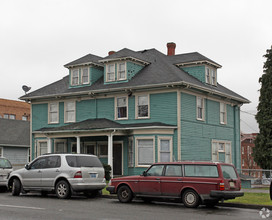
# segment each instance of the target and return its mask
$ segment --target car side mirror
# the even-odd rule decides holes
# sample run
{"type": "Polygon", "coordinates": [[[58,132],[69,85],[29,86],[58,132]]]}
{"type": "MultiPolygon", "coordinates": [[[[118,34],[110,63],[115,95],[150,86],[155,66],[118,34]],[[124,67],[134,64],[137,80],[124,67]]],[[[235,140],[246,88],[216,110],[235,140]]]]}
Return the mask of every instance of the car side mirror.
{"type": "Polygon", "coordinates": [[[142,175],[145,176],[147,176],[147,172],[145,171],[143,171],[142,175]]]}
{"type": "Polygon", "coordinates": [[[25,167],[26,170],[29,170],[29,164],[26,164],[25,167]]]}

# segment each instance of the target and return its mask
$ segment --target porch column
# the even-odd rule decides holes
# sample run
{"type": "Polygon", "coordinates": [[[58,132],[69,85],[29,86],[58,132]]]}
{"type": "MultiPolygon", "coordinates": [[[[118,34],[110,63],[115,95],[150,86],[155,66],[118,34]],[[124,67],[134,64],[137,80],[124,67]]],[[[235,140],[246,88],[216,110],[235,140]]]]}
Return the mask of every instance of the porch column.
{"type": "Polygon", "coordinates": [[[77,152],[79,155],[80,151],[80,137],[78,136],[76,137],[77,141],[77,152]]]}
{"type": "Polygon", "coordinates": [[[112,145],[113,141],[113,135],[111,132],[108,136],[108,165],[112,166],[111,167],[111,179],[113,176],[113,153],[112,155],[113,149],[113,143],[112,145]]]}
{"type": "Polygon", "coordinates": [[[47,153],[52,153],[52,139],[48,137],[47,140],[47,153]]]}

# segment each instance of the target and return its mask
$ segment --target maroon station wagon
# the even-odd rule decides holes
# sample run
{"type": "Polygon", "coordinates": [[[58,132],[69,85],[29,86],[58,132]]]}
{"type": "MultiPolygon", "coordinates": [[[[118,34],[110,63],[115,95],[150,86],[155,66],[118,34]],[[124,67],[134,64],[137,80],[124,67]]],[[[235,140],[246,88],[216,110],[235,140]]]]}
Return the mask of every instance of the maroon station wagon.
{"type": "Polygon", "coordinates": [[[130,176],[115,178],[111,180],[107,189],[111,194],[117,194],[119,201],[123,203],[132,201],[133,197],[139,197],[148,202],[158,199],[176,199],[183,202],[186,207],[193,208],[201,204],[211,207],[216,205],[220,201],[221,201],[245,195],[241,190],[241,182],[238,173],[233,165],[219,162],[189,162],[180,162],[158,163],[152,165],[139,176],[130,176]]]}

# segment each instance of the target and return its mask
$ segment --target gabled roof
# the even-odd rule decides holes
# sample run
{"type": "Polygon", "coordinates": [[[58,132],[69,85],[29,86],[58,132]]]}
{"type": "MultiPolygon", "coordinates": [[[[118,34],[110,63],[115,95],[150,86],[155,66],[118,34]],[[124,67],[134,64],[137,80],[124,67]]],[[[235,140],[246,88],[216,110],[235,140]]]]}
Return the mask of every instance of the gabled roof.
{"type": "MultiPolygon", "coordinates": [[[[217,86],[214,86],[206,84],[185,72],[176,65],[178,63],[185,63],[198,61],[208,61],[214,65],[220,65],[198,53],[191,53],[172,56],[168,56],[154,49],[145,50],[136,52],[125,48],[111,55],[99,60],[101,62],[122,58],[131,57],[149,63],[131,79],[127,82],[122,82],[109,84],[105,84],[103,76],[93,84],[89,86],[69,88],[69,76],[65,77],[61,80],[46,86],[40,89],[21,97],[23,100],[34,99],[52,97],[78,95],[87,95],[93,93],[111,92],[116,91],[134,89],[142,89],[156,87],[179,86],[190,88],[192,88],[214,94],[243,103],[249,103],[249,100],[226,88],[218,83],[217,86]]],[[[78,64],[82,62],[83,57],[73,63],[78,64]]],[[[72,65],[70,63],[65,65],[72,65]]]]}
{"type": "Polygon", "coordinates": [[[95,65],[102,66],[98,61],[103,58],[100,57],[92,54],[88,54],[80,58],[65,65],[63,66],[67,68],[76,66],[81,65],[86,65],[91,64],[95,65]]]}
{"type": "Polygon", "coordinates": [[[4,119],[0,119],[0,146],[8,146],[13,147],[11,146],[22,147],[30,147],[30,123],[29,121],[17,120],[4,119]]]}
{"type": "Polygon", "coordinates": [[[168,128],[172,129],[176,128],[176,126],[162,123],[158,122],[148,123],[128,124],[120,124],[117,122],[104,118],[100,118],[96,119],[89,119],[79,122],[77,122],[59,127],[47,127],[34,131],[34,133],[48,133],[69,132],[78,131],[107,130],[115,130],[113,129],[120,130],[124,130],[142,128],[168,128]]]}

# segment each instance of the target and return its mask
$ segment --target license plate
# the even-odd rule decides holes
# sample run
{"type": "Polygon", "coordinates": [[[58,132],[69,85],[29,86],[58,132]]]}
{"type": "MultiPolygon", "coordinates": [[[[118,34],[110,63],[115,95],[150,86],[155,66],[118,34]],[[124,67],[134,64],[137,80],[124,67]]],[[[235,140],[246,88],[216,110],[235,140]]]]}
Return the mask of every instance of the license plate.
{"type": "Polygon", "coordinates": [[[97,174],[95,173],[90,173],[90,177],[92,178],[96,178],[97,176],[97,174]]]}
{"type": "Polygon", "coordinates": [[[235,186],[234,182],[229,182],[231,188],[235,188],[235,186]]]}

